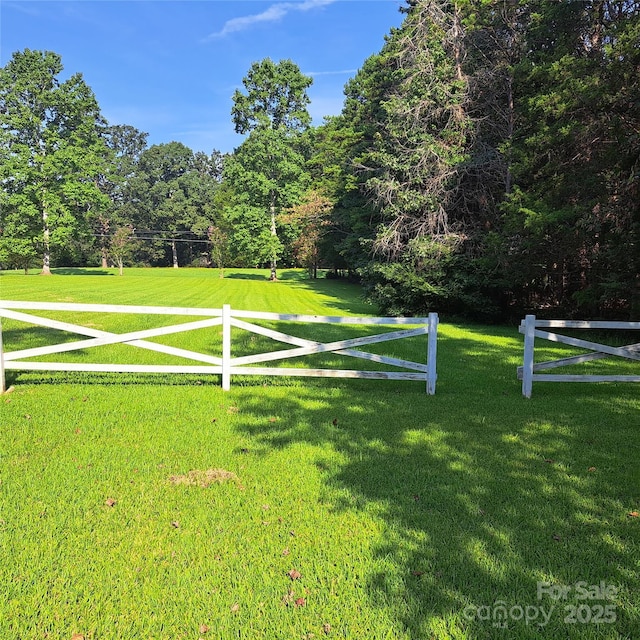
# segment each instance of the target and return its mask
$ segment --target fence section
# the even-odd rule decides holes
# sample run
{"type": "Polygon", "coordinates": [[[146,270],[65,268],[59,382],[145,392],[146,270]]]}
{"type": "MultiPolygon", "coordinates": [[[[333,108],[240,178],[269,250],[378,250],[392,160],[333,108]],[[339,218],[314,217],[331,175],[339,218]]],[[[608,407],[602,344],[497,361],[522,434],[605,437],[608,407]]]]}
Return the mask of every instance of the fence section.
{"type": "Polygon", "coordinates": [[[89,338],[59,344],[7,352],[2,349],[2,329],[0,324],[0,392],[5,390],[5,370],[35,370],[104,372],[219,374],[223,389],[229,390],[232,375],[341,377],[425,381],[427,394],[435,394],[438,315],[432,312],[427,318],[419,318],[316,316],[233,310],[227,304],[221,309],[170,307],[159,307],[15,301],[0,301],[0,317],[81,335],[89,338]],[[25,359],[113,344],[125,344],[203,363],[198,365],[152,365],[51,362],[25,359]],[[80,313],[100,313],[189,316],[202,319],[156,328],[119,334],[26,313],[24,311],[58,311],[80,313]],[[251,323],[246,319],[310,324],[315,323],[349,325],[415,325],[415,328],[325,343],[298,337],[251,323]],[[380,371],[343,369],[309,369],[286,367],[258,367],[249,365],[329,352],[409,370],[380,371]],[[155,343],[150,338],[222,325],[222,357],[155,343]],[[354,348],[382,342],[412,337],[428,334],[425,364],[367,352],[354,348]],[[251,332],[291,346],[291,348],[237,357],[232,356],[231,327],[251,332]]]}
{"type": "Polygon", "coordinates": [[[564,374],[541,374],[536,372],[615,356],[636,361],[640,360],[640,342],[619,347],[615,347],[539,329],[560,328],[569,329],[640,330],[640,322],[594,321],[562,320],[537,320],[535,315],[527,315],[520,325],[519,330],[525,336],[523,366],[517,368],[518,379],[522,380],[522,392],[525,397],[531,398],[533,381],[564,382],[640,382],[640,375],[586,375],[564,374]],[[589,353],[534,364],[534,355],[535,337],[580,348],[586,349],[589,353]]]}

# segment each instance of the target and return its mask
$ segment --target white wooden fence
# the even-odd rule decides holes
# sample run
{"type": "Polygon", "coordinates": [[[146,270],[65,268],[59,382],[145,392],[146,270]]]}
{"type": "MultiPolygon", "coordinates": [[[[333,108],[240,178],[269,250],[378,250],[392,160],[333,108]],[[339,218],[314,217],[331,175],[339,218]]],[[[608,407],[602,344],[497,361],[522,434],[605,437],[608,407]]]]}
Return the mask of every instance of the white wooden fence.
{"type": "Polygon", "coordinates": [[[36,302],[0,300],[0,317],[82,335],[88,339],[4,353],[2,342],[2,329],[0,324],[0,392],[5,392],[5,370],[35,370],[60,371],[216,374],[221,375],[223,390],[229,390],[232,375],[305,376],[426,381],[427,394],[435,394],[438,314],[431,312],[427,318],[340,317],[286,314],[233,310],[226,304],[223,309],[36,302]],[[180,357],[203,363],[199,365],[149,365],[80,363],[37,361],[24,359],[119,343],[180,357]],[[195,321],[120,334],[25,313],[24,310],[73,312],[187,316],[203,318],[195,321]],[[317,323],[349,325],[417,325],[413,328],[325,343],[297,337],[250,323],[246,319],[300,323],[317,323]],[[410,370],[406,371],[360,371],[348,369],[308,369],[288,367],[258,367],[249,365],[327,352],[334,353],[410,370]],[[151,338],[220,325],[222,328],[222,357],[164,345],[148,340],[151,338]],[[428,334],[425,352],[426,364],[366,352],[353,348],[366,345],[416,336],[428,334]],[[286,349],[232,358],[231,330],[232,326],[294,346],[286,349]]]}
{"type": "Polygon", "coordinates": [[[540,374],[535,372],[601,359],[612,356],[616,356],[637,361],[640,360],[640,343],[617,347],[592,342],[552,332],[538,330],[540,328],[640,330],[640,322],[596,321],[556,320],[537,320],[535,315],[527,315],[520,325],[519,331],[524,334],[524,357],[523,366],[517,369],[518,379],[522,379],[522,393],[526,398],[531,398],[533,381],[570,382],[640,382],[640,375],[582,375],[540,374]],[[588,350],[588,353],[540,363],[534,363],[534,348],[535,338],[540,338],[588,350]]]}

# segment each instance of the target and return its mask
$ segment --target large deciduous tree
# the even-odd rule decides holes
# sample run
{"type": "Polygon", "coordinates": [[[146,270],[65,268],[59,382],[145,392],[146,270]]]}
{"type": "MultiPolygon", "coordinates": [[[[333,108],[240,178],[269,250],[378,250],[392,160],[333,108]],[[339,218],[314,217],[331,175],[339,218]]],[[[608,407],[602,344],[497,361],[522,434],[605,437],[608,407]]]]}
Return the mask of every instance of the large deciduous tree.
{"type": "Polygon", "coordinates": [[[28,259],[37,251],[42,257],[42,274],[50,274],[51,252],[73,239],[86,224],[88,211],[97,212],[108,205],[108,200],[98,187],[99,176],[104,174],[109,154],[100,130],[104,123],[95,96],[80,74],[75,74],[62,83],[59,78],[63,68],[60,56],[52,52],[26,50],[14,53],[8,64],[0,70],[0,174],[2,219],[0,241],[3,253],[28,259]]]}
{"type": "Polygon", "coordinates": [[[182,234],[189,229],[191,214],[187,184],[187,177],[194,167],[194,153],[179,141],[170,143],[153,145],[142,153],[139,161],[137,174],[132,186],[132,194],[134,198],[136,211],[134,222],[137,231],[148,239],[149,245],[160,255],[164,254],[167,241],[171,250],[171,263],[174,268],[179,267],[177,242],[182,234]]]}
{"type": "Polygon", "coordinates": [[[133,211],[132,204],[131,182],[137,173],[137,165],[141,155],[146,148],[148,134],[128,125],[111,125],[106,128],[104,135],[108,148],[112,151],[113,165],[109,174],[103,175],[100,184],[101,190],[109,197],[110,205],[107,209],[98,212],[92,219],[95,234],[99,241],[101,262],[103,268],[108,267],[108,259],[111,252],[109,247],[117,234],[117,242],[120,246],[125,232],[117,230],[131,227],[133,211]]]}
{"type": "Polygon", "coordinates": [[[209,244],[208,228],[218,223],[219,214],[216,207],[215,194],[219,183],[222,158],[216,151],[210,157],[202,153],[195,153],[183,144],[175,141],[170,143],[154,145],[144,151],[137,164],[137,170],[128,190],[133,211],[132,221],[139,238],[144,238],[148,262],[156,262],[164,256],[166,248],[170,248],[170,261],[175,269],[179,266],[179,243],[186,248],[195,242],[209,244]]]}
{"type": "Polygon", "coordinates": [[[227,163],[225,176],[231,183],[237,199],[231,210],[231,217],[236,219],[236,239],[239,250],[257,262],[268,259],[271,269],[271,280],[277,278],[277,261],[282,248],[277,229],[277,216],[280,211],[295,204],[300,198],[308,181],[308,175],[304,169],[305,159],[301,151],[300,136],[309,127],[311,119],[307,109],[309,102],[307,91],[313,80],[302,74],[297,66],[290,59],[276,63],[268,59],[254,63],[243,81],[245,91],[236,90],[233,98],[232,116],[236,132],[249,135],[227,163]]]}

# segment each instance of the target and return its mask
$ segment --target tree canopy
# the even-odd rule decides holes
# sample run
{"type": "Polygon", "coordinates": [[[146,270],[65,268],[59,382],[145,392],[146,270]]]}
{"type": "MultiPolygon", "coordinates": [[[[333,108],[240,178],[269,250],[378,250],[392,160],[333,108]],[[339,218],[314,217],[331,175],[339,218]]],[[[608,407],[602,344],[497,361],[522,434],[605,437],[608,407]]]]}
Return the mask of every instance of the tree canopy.
{"type": "Polygon", "coordinates": [[[88,211],[98,211],[107,206],[107,200],[97,186],[97,177],[105,172],[111,158],[100,131],[104,123],[95,96],[78,73],[62,83],[58,77],[63,69],[60,56],[51,52],[29,51],[15,52],[7,65],[0,70],[0,169],[2,220],[1,253],[26,267],[37,253],[42,257],[42,272],[50,273],[51,250],[62,246],[74,236],[82,232],[88,211]]]}
{"type": "Polygon", "coordinates": [[[305,159],[301,151],[301,133],[307,129],[311,120],[307,107],[309,100],[306,91],[311,84],[311,78],[304,76],[293,62],[285,60],[275,64],[269,58],[253,64],[243,82],[246,92],[235,91],[232,117],[237,133],[248,133],[248,137],[236,151],[227,165],[226,177],[232,184],[236,194],[235,203],[230,209],[237,245],[247,258],[259,263],[268,259],[271,271],[271,279],[276,280],[276,264],[284,248],[277,231],[277,216],[284,209],[299,201],[308,178],[305,169],[305,159]]]}
{"type": "Polygon", "coordinates": [[[109,125],[102,117],[95,96],[78,73],[61,82],[62,61],[55,52],[18,51],[0,72],[0,265],[26,268],[41,256],[45,273],[53,263],[190,264],[253,266],[268,265],[275,280],[277,264],[304,266],[315,276],[320,266],[361,281],[367,295],[386,313],[422,314],[432,310],[480,319],[506,320],[527,311],[585,317],[640,318],[640,2],[636,0],[585,0],[577,3],[546,0],[409,0],[403,8],[403,25],[390,31],[381,50],[370,56],[345,86],[342,112],[312,127],[307,92],[312,82],[291,60],[254,62],[234,95],[230,122],[246,139],[231,155],[195,153],[177,141],[147,147],[146,134],[126,125],[109,125]]]}

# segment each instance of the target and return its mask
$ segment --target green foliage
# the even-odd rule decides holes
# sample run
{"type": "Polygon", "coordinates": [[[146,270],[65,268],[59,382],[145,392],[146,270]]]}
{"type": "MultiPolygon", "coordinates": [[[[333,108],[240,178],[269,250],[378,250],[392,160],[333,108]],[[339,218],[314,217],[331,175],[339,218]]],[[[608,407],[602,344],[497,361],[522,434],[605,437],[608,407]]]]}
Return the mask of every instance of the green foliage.
{"type": "Polygon", "coordinates": [[[64,246],[86,225],[89,212],[105,209],[109,202],[97,187],[99,176],[104,173],[109,157],[101,132],[103,123],[96,98],[79,73],[60,83],[58,76],[63,70],[60,56],[54,53],[26,50],[15,53],[5,67],[0,70],[0,181],[2,185],[2,233],[0,240],[3,254],[9,259],[25,259],[37,250],[43,257],[43,270],[48,273],[51,252],[64,246]]]}
{"type": "Polygon", "coordinates": [[[329,185],[334,205],[332,220],[337,250],[350,267],[359,270],[369,291],[388,309],[423,309],[435,303],[477,316],[507,317],[524,309],[543,309],[569,315],[636,317],[640,303],[638,235],[640,228],[638,49],[640,10],[636,2],[471,2],[460,0],[456,2],[409,2],[403,26],[391,33],[380,53],[370,57],[345,89],[346,99],[342,115],[321,127],[314,142],[329,176],[314,179],[329,185]],[[421,239],[456,247],[435,257],[427,271],[416,260],[414,241],[421,239]]]}
{"type": "Polygon", "coordinates": [[[327,268],[361,279],[372,299],[389,312],[442,311],[504,321],[527,310],[570,316],[636,318],[640,312],[640,81],[640,6],[627,0],[560,2],[553,0],[410,0],[402,9],[404,21],[346,84],[343,113],[311,128],[307,90],[312,83],[291,60],[254,62],[233,98],[232,123],[247,138],[231,156],[196,154],[175,142],[146,149],[146,135],[128,126],[106,126],[91,92],[79,75],[59,84],[60,57],[50,52],[19,52],[2,71],[0,149],[0,259],[3,265],[29,267],[40,252],[47,268],[49,248],[56,249],[52,260],[83,264],[101,257],[104,268],[115,229],[132,224],[141,243],[130,260],[142,264],[230,263],[251,266],[270,262],[274,279],[277,262],[327,268]],[[320,192],[328,208],[319,220],[291,214],[320,192]]]}
{"type": "Polygon", "coordinates": [[[131,223],[135,226],[137,234],[145,239],[145,243],[137,253],[152,264],[165,259],[171,250],[171,263],[177,267],[179,263],[179,243],[194,237],[206,242],[209,227],[216,224],[222,217],[216,201],[216,192],[219,186],[218,159],[215,153],[209,158],[195,154],[182,143],[172,142],[167,144],[154,145],[143,151],[137,164],[135,173],[128,185],[128,194],[131,201],[131,223]]]}
{"type": "Polygon", "coordinates": [[[435,310],[451,317],[472,317],[477,320],[494,322],[501,319],[503,311],[495,302],[504,283],[497,281],[493,262],[483,259],[460,255],[456,242],[452,239],[448,245],[428,238],[423,238],[412,241],[400,260],[373,263],[362,269],[364,286],[367,297],[381,309],[392,315],[425,315],[435,310]]]}
{"type": "Polygon", "coordinates": [[[312,82],[311,78],[302,74],[298,66],[290,60],[282,60],[277,63],[267,58],[259,62],[254,62],[243,82],[246,93],[236,89],[233,96],[232,116],[236,132],[244,134],[256,129],[267,128],[277,129],[282,128],[289,131],[302,131],[310,125],[311,120],[307,107],[310,101],[306,92],[312,82]]]}
{"type": "Polygon", "coordinates": [[[302,133],[311,123],[307,108],[309,101],[306,91],[312,80],[303,75],[295,64],[287,60],[275,64],[268,58],[259,63],[254,63],[243,81],[247,94],[236,90],[232,115],[237,132],[250,134],[226,163],[224,175],[235,197],[228,206],[228,217],[233,220],[233,244],[237,257],[255,264],[267,259],[271,265],[272,279],[276,278],[276,264],[284,248],[277,227],[277,217],[280,212],[299,201],[309,183],[302,151],[302,133]],[[243,212],[252,212],[248,219],[244,217],[243,212]]]}
{"type": "Polygon", "coordinates": [[[629,79],[639,54],[628,51],[624,34],[639,33],[640,11],[634,3],[539,3],[529,23],[529,53],[519,61],[514,85],[519,98],[519,137],[512,147],[513,174],[518,186],[506,208],[511,236],[504,240],[513,256],[525,255],[520,266],[509,260],[509,268],[520,273],[519,287],[514,286],[515,297],[521,305],[551,305],[566,312],[586,316],[636,314],[638,305],[636,282],[640,267],[634,247],[638,240],[638,193],[633,175],[637,174],[639,102],[627,99],[638,92],[637,73],[634,81],[629,79]],[[514,227],[514,203],[521,219],[514,227]]]}
{"type": "Polygon", "coordinates": [[[9,268],[23,268],[26,274],[29,269],[36,263],[38,256],[35,246],[28,233],[28,229],[18,227],[10,230],[3,226],[0,238],[0,264],[5,265],[9,268]],[[11,238],[8,237],[11,233],[11,238]]]}

